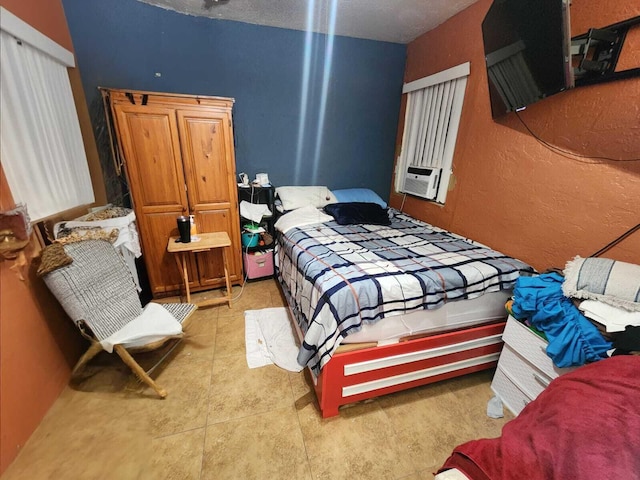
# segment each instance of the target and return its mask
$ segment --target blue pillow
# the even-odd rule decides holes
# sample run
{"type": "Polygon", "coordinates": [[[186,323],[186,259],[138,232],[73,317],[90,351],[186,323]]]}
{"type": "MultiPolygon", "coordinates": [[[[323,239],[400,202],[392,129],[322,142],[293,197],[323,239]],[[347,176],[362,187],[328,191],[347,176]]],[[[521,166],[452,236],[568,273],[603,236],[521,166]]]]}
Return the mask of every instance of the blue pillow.
{"type": "Polygon", "coordinates": [[[332,192],[340,203],[358,202],[363,203],[376,203],[383,208],[387,208],[387,203],[383,200],[372,190],[365,188],[352,188],[348,189],[332,190],[332,192]]]}

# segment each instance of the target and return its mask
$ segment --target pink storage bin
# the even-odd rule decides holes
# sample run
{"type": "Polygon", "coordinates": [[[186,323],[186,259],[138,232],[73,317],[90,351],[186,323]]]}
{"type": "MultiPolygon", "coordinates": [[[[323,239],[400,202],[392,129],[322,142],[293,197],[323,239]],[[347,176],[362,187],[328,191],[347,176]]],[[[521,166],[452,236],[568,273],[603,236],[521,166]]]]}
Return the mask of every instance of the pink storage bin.
{"type": "Polygon", "coordinates": [[[266,252],[253,252],[243,253],[244,265],[246,273],[248,279],[253,279],[271,276],[274,274],[273,251],[268,251],[266,252]]]}

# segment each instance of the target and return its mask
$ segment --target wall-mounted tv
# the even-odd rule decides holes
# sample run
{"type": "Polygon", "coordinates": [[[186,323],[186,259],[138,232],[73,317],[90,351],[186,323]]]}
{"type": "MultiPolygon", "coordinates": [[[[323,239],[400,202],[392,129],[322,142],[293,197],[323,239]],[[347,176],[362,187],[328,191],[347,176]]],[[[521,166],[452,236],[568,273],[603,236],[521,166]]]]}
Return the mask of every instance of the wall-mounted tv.
{"type": "Polygon", "coordinates": [[[574,83],[570,52],[571,40],[569,18],[569,8],[566,0],[494,0],[482,24],[485,58],[487,70],[492,113],[494,119],[509,112],[519,110],[546,97],[573,87],[574,83]]]}

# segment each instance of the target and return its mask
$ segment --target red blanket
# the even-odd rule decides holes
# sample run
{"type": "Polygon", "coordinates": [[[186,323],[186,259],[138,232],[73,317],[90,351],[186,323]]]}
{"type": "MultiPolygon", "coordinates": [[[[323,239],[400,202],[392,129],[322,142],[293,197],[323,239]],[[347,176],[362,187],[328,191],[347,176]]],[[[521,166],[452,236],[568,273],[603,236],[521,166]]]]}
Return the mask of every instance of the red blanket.
{"type": "Polygon", "coordinates": [[[640,356],[616,356],[587,365],[554,380],[537,399],[526,406],[519,416],[505,425],[500,438],[475,440],[457,447],[440,471],[455,467],[474,480],[521,479],[531,480],[544,479],[578,479],[582,480],[611,478],[628,479],[640,478],[640,356]]]}

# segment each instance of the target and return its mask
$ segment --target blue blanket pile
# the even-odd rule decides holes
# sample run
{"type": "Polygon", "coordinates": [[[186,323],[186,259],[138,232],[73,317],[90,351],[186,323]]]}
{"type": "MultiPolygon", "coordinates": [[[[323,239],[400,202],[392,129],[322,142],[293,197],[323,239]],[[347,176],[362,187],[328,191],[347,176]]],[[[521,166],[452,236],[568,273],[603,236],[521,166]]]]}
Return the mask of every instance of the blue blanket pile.
{"type": "Polygon", "coordinates": [[[515,317],[519,319],[528,319],[533,326],[545,333],[549,342],[546,352],[558,367],[578,366],[607,357],[607,351],[612,348],[612,344],[604,339],[596,327],[585,318],[571,300],[563,295],[562,289],[563,277],[555,273],[549,273],[533,277],[520,277],[516,282],[512,310],[515,317]]]}

